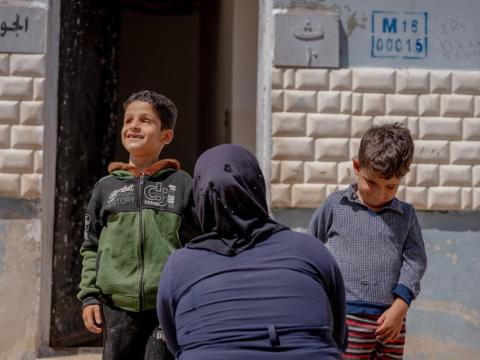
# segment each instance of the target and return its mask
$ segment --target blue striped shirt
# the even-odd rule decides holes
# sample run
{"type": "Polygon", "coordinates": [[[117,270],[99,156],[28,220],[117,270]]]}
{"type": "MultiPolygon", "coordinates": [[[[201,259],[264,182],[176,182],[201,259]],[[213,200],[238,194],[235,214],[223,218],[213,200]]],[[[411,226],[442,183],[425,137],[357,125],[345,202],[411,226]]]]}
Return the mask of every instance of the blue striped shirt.
{"type": "Polygon", "coordinates": [[[343,276],[346,288],[347,314],[380,314],[392,304],[395,297],[400,297],[409,304],[420,292],[420,281],[426,269],[427,261],[422,234],[414,208],[410,205],[395,198],[378,212],[373,212],[359,200],[356,191],[356,183],[345,190],[331,194],[314,213],[306,232],[325,243],[337,261],[343,276]]]}

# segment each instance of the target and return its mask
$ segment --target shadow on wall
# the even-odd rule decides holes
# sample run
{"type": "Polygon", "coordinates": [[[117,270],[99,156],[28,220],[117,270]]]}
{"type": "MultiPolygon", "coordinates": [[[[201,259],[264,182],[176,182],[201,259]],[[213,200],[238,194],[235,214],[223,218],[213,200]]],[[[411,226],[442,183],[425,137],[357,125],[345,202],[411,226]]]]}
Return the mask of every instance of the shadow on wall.
{"type": "Polygon", "coordinates": [[[460,232],[467,231],[477,232],[480,231],[480,212],[424,212],[418,211],[417,213],[422,229],[436,229],[444,231],[456,231],[460,232]]]}
{"type": "Polygon", "coordinates": [[[313,214],[316,209],[299,208],[299,209],[272,209],[272,215],[275,220],[290,227],[294,230],[304,232],[308,226],[310,220],[313,214]]]}
{"type": "MultiPolygon", "coordinates": [[[[424,231],[436,229],[440,231],[457,232],[480,232],[480,212],[435,212],[417,211],[417,215],[421,226],[424,231]]],[[[272,212],[274,218],[279,222],[301,231],[307,228],[312,215],[316,209],[304,208],[298,209],[273,209],[272,212]]]]}

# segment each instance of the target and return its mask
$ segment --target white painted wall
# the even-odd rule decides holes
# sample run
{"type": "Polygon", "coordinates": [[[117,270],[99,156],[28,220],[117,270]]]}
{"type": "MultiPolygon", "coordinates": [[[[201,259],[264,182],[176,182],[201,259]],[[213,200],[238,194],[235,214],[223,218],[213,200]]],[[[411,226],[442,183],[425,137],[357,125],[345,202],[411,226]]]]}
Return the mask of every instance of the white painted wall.
{"type": "Polygon", "coordinates": [[[0,6],[4,5],[15,6],[28,6],[37,7],[48,8],[49,6],[50,1],[48,0],[0,0],[0,6]]]}
{"type": "Polygon", "coordinates": [[[373,69],[359,68],[334,70],[314,69],[274,68],[272,79],[272,202],[274,207],[316,207],[331,193],[355,181],[351,160],[357,155],[361,136],[372,125],[399,122],[410,129],[415,142],[414,163],[402,183],[397,196],[421,210],[480,210],[480,71],[413,70],[378,68],[373,69]]]}
{"type": "MultiPolygon", "coordinates": [[[[46,54],[23,54],[7,53],[0,48],[0,262],[0,297],[5,300],[0,312],[0,322],[4,325],[0,330],[0,360],[35,359],[40,348],[47,345],[49,335],[51,278],[53,209],[54,191],[56,128],[56,74],[58,70],[58,31],[48,14],[48,31],[43,35],[48,49],[46,54]],[[46,193],[42,192],[42,180],[46,176],[48,185],[46,193]],[[47,141],[44,141],[44,133],[48,133],[47,141]],[[44,152],[49,160],[44,161],[44,152]]],[[[34,7],[48,9],[50,1],[0,0],[0,13],[4,6],[34,7]]]]}
{"type": "Polygon", "coordinates": [[[257,57],[258,37],[258,24],[259,0],[233,0],[232,41],[232,89],[231,142],[235,144],[239,144],[244,146],[251,151],[255,153],[256,131],[257,57]]]}

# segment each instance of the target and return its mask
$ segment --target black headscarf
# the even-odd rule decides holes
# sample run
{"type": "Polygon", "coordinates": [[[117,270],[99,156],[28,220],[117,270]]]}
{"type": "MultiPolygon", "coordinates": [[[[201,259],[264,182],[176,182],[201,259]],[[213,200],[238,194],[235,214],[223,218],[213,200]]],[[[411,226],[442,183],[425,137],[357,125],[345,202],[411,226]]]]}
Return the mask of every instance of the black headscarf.
{"type": "Polygon", "coordinates": [[[254,244],[267,238],[274,233],[288,228],[283,225],[279,224],[269,217],[266,199],[266,191],[264,178],[256,158],[246,149],[238,145],[224,144],[210,149],[203,153],[196,162],[194,171],[193,188],[196,211],[204,234],[195,238],[185,246],[189,248],[203,249],[227,256],[233,256],[245,250],[254,246],[254,244]]]}

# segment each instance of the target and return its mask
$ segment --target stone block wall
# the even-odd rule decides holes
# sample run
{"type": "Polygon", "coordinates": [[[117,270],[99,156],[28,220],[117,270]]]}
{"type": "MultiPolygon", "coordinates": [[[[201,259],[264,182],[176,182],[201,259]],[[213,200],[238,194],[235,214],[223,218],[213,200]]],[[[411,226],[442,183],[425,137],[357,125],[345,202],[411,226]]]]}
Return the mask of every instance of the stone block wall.
{"type": "Polygon", "coordinates": [[[271,203],[273,208],[302,208],[317,207],[331,192],[344,188],[355,180],[351,160],[357,154],[361,135],[373,124],[400,122],[410,129],[415,141],[414,163],[409,174],[404,178],[397,197],[412,203],[418,210],[480,210],[480,72],[471,71],[418,70],[370,68],[336,69],[338,70],[274,68],[272,75],[272,96],[271,203]]]}
{"type": "Polygon", "coordinates": [[[40,345],[40,305],[43,301],[39,295],[45,291],[40,286],[42,266],[41,259],[41,237],[43,224],[40,218],[41,205],[41,191],[44,138],[44,111],[46,71],[46,54],[36,54],[0,53],[0,297],[5,300],[5,305],[0,312],[0,320],[8,326],[0,332],[0,360],[35,359],[40,345]]]}
{"type": "Polygon", "coordinates": [[[43,114],[45,83],[45,54],[0,54],[0,197],[18,197],[30,199],[40,198],[42,173],[43,121],[43,114]]]}

